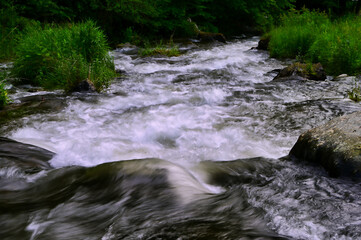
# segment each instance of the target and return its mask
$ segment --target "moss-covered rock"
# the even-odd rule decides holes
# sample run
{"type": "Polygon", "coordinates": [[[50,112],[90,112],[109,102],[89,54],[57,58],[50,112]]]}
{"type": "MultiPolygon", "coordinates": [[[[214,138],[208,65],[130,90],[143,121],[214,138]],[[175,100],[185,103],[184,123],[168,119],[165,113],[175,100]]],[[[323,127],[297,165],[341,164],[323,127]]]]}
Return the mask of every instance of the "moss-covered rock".
{"type": "Polygon", "coordinates": [[[203,42],[207,42],[218,41],[224,43],[226,43],[226,39],[224,35],[221,33],[215,33],[199,31],[198,36],[199,39],[203,42]]]}
{"type": "Polygon", "coordinates": [[[284,78],[300,77],[305,79],[321,81],[325,80],[327,76],[325,71],[320,63],[313,64],[309,63],[308,64],[304,63],[296,62],[281,70],[279,74],[274,78],[274,80],[284,78]]]}
{"type": "Polygon", "coordinates": [[[338,117],[323,125],[310,130],[302,134],[290,152],[291,157],[319,164],[327,170],[331,176],[335,177],[342,176],[357,179],[361,179],[361,112],[356,112],[352,114],[338,117]]]}

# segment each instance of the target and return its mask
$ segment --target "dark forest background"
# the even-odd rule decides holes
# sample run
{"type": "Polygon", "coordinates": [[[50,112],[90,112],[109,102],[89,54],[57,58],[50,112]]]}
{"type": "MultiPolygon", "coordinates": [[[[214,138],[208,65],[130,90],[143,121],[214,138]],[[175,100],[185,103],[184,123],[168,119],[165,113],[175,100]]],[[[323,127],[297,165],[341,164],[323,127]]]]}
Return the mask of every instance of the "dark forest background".
{"type": "Polygon", "coordinates": [[[2,30],[2,39],[7,35],[22,29],[28,19],[45,23],[66,23],[93,20],[104,30],[111,44],[130,41],[134,41],[138,38],[157,39],[166,38],[172,35],[176,37],[187,37],[194,33],[191,25],[188,20],[190,19],[197,24],[202,31],[220,32],[230,36],[245,33],[257,33],[268,30],[273,25],[278,23],[280,15],[292,8],[301,9],[301,8],[318,9],[337,16],[347,13],[354,13],[359,11],[361,1],[343,0],[236,0],[114,0],[29,0],[25,1],[9,0],[0,0],[0,22],[2,30]]]}

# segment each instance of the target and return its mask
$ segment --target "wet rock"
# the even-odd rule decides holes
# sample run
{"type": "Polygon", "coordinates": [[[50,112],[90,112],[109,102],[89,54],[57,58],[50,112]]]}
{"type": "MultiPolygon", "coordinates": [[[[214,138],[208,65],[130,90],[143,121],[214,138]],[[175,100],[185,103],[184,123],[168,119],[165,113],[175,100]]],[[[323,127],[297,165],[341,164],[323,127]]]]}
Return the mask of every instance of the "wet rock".
{"type": "Polygon", "coordinates": [[[48,162],[55,154],[47,150],[31,145],[18,142],[4,137],[0,137],[0,166],[5,167],[16,166],[27,171],[39,171],[43,169],[50,169],[51,167],[48,162]]]}
{"type": "Polygon", "coordinates": [[[5,124],[17,119],[29,115],[41,113],[45,113],[62,110],[66,106],[66,102],[64,98],[64,95],[60,94],[46,94],[42,95],[37,95],[29,96],[18,99],[12,103],[11,103],[1,110],[0,111],[0,126],[2,126],[2,130],[6,132],[5,128],[9,128],[7,129],[10,130],[15,127],[14,124],[5,124]]]}
{"type": "Polygon", "coordinates": [[[96,88],[92,82],[88,79],[86,79],[82,81],[71,91],[74,92],[96,92],[96,88]]]}
{"type": "Polygon", "coordinates": [[[200,30],[195,22],[191,22],[193,21],[189,18],[188,17],[188,22],[189,22],[193,32],[201,42],[211,42],[218,41],[224,43],[226,43],[226,39],[224,35],[221,33],[216,33],[206,32],[200,31],[200,30]]]}
{"type": "Polygon", "coordinates": [[[332,79],[334,81],[355,81],[356,79],[356,77],[354,76],[349,76],[346,74],[342,74],[332,79]]]}
{"type": "Polygon", "coordinates": [[[268,35],[263,36],[260,40],[259,40],[257,48],[259,50],[268,50],[269,43],[270,41],[270,36],[268,35]]]}
{"type": "Polygon", "coordinates": [[[218,41],[224,43],[226,43],[226,39],[224,35],[221,33],[215,33],[205,32],[199,31],[198,36],[198,37],[201,41],[202,42],[209,42],[218,41]]]}
{"type": "Polygon", "coordinates": [[[139,48],[136,46],[129,43],[121,43],[123,44],[118,44],[117,46],[117,50],[115,51],[118,51],[124,54],[129,55],[134,55],[138,54],[139,48]]]}
{"type": "Polygon", "coordinates": [[[319,164],[327,170],[331,176],[336,177],[342,176],[357,179],[361,179],[361,112],[356,112],[352,114],[338,117],[325,124],[310,130],[301,135],[289,154],[293,158],[304,160],[319,164]]]}
{"type": "Polygon", "coordinates": [[[320,63],[312,64],[308,64],[296,62],[285,68],[281,70],[279,74],[274,78],[274,80],[283,79],[292,79],[295,77],[299,77],[305,79],[321,81],[325,80],[327,78],[326,73],[320,63]]]}

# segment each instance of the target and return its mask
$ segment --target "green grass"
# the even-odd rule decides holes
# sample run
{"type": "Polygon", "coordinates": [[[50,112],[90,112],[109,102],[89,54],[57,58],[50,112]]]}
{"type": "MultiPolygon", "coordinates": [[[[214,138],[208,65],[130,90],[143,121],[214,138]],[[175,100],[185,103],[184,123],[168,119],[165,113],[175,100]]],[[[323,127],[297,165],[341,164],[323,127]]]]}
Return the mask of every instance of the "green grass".
{"type": "Polygon", "coordinates": [[[303,56],[307,54],[310,48],[324,28],[330,24],[330,21],[327,16],[323,13],[315,12],[311,12],[305,9],[302,13],[297,11],[293,11],[282,17],[280,26],[274,29],[269,33],[271,37],[269,45],[270,55],[277,58],[295,58],[299,56],[303,56]]]}
{"type": "Polygon", "coordinates": [[[313,11],[304,10],[303,12],[296,12],[294,11],[283,17],[281,25],[269,32],[271,39],[269,44],[269,48],[271,57],[282,58],[298,58],[306,62],[321,63],[329,75],[337,75],[345,73],[351,75],[361,74],[361,43],[360,39],[361,33],[361,17],[357,16],[350,16],[339,19],[335,21],[331,21],[326,14],[313,11]]]}
{"type": "Polygon", "coordinates": [[[83,80],[88,78],[93,82],[98,92],[110,84],[111,79],[115,77],[114,65],[112,60],[108,53],[109,49],[106,39],[102,31],[91,21],[77,24],[70,24],[66,26],[59,26],[55,25],[47,26],[44,29],[37,25],[27,28],[22,35],[16,48],[16,57],[12,74],[23,82],[41,86],[47,89],[63,89],[70,91],[83,80]]]}
{"type": "Polygon", "coordinates": [[[9,100],[7,90],[5,88],[5,80],[4,80],[6,76],[6,75],[1,72],[0,73],[0,110],[9,103],[9,100]]]}
{"type": "Polygon", "coordinates": [[[144,57],[146,56],[150,56],[161,55],[169,57],[178,56],[180,55],[180,52],[178,48],[172,44],[166,45],[162,43],[162,41],[157,45],[152,47],[147,44],[146,44],[144,48],[140,49],[139,54],[144,57]]]}

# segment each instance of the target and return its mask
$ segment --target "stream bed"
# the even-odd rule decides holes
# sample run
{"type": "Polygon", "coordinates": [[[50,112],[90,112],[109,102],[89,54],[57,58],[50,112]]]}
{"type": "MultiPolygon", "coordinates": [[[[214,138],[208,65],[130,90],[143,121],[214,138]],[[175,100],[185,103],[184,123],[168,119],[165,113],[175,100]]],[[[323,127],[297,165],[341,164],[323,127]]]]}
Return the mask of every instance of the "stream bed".
{"type": "MultiPolygon", "coordinates": [[[[352,102],[346,95],[355,83],[351,80],[334,81],[330,78],[324,82],[299,80],[271,81],[276,74],[273,70],[283,68],[287,63],[270,58],[267,52],[251,49],[257,45],[258,38],[249,38],[230,42],[224,45],[205,45],[188,51],[181,56],[172,58],[154,57],[141,58],[119,49],[112,52],[117,69],[124,72],[104,94],[75,94],[62,97],[64,106],[55,111],[30,114],[0,126],[1,136],[49,150],[49,166],[38,168],[4,162],[0,163],[0,239],[246,239],[361,239],[361,184],[345,179],[332,179],[320,167],[290,161],[285,158],[300,134],[337,116],[361,110],[361,104],[352,102]]],[[[11,95],[14,101],[21,97],[49,93],[19,91],[11,95]]]]}

